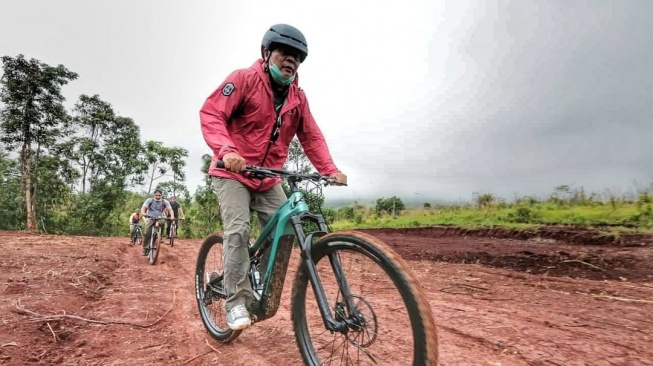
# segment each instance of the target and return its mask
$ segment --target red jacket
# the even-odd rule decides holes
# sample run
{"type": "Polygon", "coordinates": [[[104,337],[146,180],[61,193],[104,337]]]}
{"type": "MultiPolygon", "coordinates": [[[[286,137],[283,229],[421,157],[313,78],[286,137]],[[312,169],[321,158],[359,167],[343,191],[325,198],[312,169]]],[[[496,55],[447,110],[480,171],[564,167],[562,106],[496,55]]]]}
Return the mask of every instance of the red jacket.
{"type": "Polygon", "coordinates": [[[282,168],[287,159],[289,145],[293,137],[297,136],[308,158],[321,175],[329,175],[339,172],[333,161],[324,138],[310,111],[307,99],[303,91],[298,87],[296,82],[290,85],[286,100],[280,112],[282,124],[277,141],[270,147],[267,157],[263,160],[277,119],[274,106],[274,98],[268,75],[263,69],[263,60],[259,59],[250,68],[237,70],[230,74],[226,79],[206,100],[200,111],[201,126],[204,139],[213,152],[213,159],[208,175],[236,179],[253,190],[266,191],[278,183],[280,178],[267,178],[263,181],[250,179],[240,173],[233,173],[215,167],[215,162],[229,152],[236,152],[243,157],[248,165],[256,165],[274,168],[282,168]]]}

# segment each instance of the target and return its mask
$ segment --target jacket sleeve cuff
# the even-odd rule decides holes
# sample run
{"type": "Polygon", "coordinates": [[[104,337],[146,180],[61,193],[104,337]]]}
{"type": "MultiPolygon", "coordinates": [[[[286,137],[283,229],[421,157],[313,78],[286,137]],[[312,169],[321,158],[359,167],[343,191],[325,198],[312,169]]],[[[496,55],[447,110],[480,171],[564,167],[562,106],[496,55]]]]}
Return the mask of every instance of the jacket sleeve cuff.
{"type": "Polygon", "coordinates": [[[333,174],[342,173],[339,169],[335,168],[331,169],[329,169],[322,175],[328,176],[332,176],[333,174]]]}
{"type": "Polygon", "coordinates": [[[228,145],[224,145],[218,152],[217,154],[217,158],[218,160],[222,160],[224,156],[225,155],[229,153],[234,152],[238,153],[238,151],[233,147],[228,145]]]}

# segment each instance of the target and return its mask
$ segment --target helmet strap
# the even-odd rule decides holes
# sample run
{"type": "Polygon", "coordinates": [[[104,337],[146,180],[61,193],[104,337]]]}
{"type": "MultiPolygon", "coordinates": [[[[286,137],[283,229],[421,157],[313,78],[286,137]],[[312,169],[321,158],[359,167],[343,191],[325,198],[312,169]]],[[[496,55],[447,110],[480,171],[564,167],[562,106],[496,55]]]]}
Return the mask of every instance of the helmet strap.
{"type": "Polygon", "coordinates": [[[269,72],[269,60],[271,56],[271,51],[270,54],[265,58],[264,59],[264,70],[265,72],[269,72]]]}

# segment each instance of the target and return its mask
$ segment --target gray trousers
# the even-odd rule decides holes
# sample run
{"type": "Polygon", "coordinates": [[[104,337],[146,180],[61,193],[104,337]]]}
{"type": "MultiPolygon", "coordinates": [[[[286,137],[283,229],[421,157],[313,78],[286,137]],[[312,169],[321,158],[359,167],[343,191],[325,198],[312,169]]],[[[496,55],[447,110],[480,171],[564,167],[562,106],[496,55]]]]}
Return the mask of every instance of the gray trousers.
{"type": "MultiPolygon", "coordinates": [[[[152,228],[155,224],[157,220],[152,219],[148,219],[146,226],[143,232],[143,240],[142,245],[143,249],[148,248],[149,246],[152,234],[152,228]]],[[[160,225],[164,225],[163,221],[159,220],[160,221],[160,225]]],[[[161,241],[161,238],[158,238],[157,241],[161,241]]],[[[161,232],[163,236],[163,229],[161,232]]]]}
{"type": "Polygon", "coordinates": [[[224,285],[228,296],[225,302],[226,311],[230,311],[235,305],[242,305],[249,306],[253,299],[253,291],[247,277],[250,264],[249,262],[248,245],[250,233],[250,210],[256,211],[260,223],[263,227],[277,210],[287,199],[280,183],[266,192],[253,192],[236,180],[217,177],[212,177],[212,183],[217,192],[220,205],[221,215],[224,227],[224,239],[222,259],[224,267],[224,285]]]}

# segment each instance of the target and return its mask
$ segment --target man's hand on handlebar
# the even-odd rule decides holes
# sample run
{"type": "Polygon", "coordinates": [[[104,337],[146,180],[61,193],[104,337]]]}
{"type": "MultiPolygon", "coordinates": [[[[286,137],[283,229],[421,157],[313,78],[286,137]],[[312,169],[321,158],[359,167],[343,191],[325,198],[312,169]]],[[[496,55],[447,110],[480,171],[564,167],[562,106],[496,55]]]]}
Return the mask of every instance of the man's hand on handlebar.
{"type": "Polygon", "coordinates": [[[335,181],[333,181],[329,184],[332,185],[347,185],[347,176],[344,174],[339,172],[330,176],[330,177],[335,179],[335,181]]]}
{"type": "Polygon", "coordinates": [[[244,163],[244,159],[236,153],[229,153],[224,155],[223,160],[215,162],[216,168],[226,169],[232,171],[242,172],[246,171],[249,177],[257,179],[263,179],[269,177],[281,176],[290,177],[296,177],[293,179],[296,183],[301,180],[311,180],[316,182],[319,181],[326,185],[345,186],[347,185],[347,176],[340,172],[335,173],[329,176],[322,176],[316,173],[312,174],[300,174],[296,172],[288,171],[282,169],[253,166],[249,166],[244,163]],[[235,165],[231,165],[231,169],[227,169],[227,158],[235,159],[235,165]],[[241,170],[234,170],[235,167],[241,170]]]}
{"type": "Polygon", "coordinates": [[[246,162],[244,158],[237,153],[231,152],[224,155],[222,159],[225,165],[225,168],[229,171],[236,172],[240,172],[244,170],[246,166],[246,162]]]}

